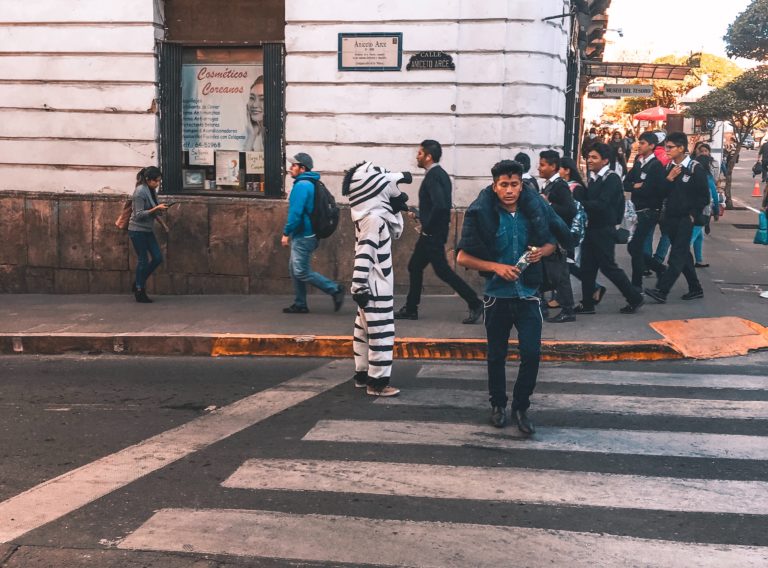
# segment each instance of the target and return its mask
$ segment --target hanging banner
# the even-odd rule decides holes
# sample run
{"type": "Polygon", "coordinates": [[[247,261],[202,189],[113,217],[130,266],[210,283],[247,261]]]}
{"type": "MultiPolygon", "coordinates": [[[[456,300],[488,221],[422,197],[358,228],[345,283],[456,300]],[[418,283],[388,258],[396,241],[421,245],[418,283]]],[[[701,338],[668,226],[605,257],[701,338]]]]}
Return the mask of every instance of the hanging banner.
{"type": "Polygon", "coordinates": [[[230,150],[263,152],[264,96],[263,65],[184,64],[182,71],[183,151],[199,148],[208,148],[216,150],[230,150]]]}

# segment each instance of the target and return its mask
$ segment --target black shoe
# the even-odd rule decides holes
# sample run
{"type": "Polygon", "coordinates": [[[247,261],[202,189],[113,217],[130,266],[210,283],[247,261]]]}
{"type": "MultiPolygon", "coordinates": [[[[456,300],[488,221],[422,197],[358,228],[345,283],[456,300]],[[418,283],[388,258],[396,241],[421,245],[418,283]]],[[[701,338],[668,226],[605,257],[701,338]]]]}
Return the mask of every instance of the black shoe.
{"type": "Polygon", "coordinates": [[[690,300],[703,298],[703,290],[699,289],[700,290],[693,290],[688,292],[680,297],[684,300],[690,300]]]}
{"type": "Polygon", "coordinates": [[[708,268],[710,265],[707,263],[696,263],[694,264],[695,268],[708,268]]]}
{"type": "Polygon", "coordinates": [[[135,298],[138,303],[152,303],[153,301],[147,295],[145,290],[143,289],[137,289],[135,293],[135,298]]]}
{"type": "Polygon", "coordinates": [[[627,305],[620,309],[620,313],[625,314],[632,314],[636,313],[639,308],[644,304],[644,299],[641,297],[639,301],[635,303],[628,303],[627,305]]]}
{"type": "Polygon", "coordinates": [[[397,319],[418,320],[418,311],[409,311],[405,305],[404,307],[394,313],[394,318],[397,319]]]}
{"type": "Polygon", "coordinates": [[[343,305],[345,294],[345,289],[340,285],[336,292],[332,295],[334,310],[334,312],[338,312],[343,305]]]}
{"type": "Polygon", "coordinates": [[[470,308],[468,317],[461,321],[464,324],[474,324],[481,320],[483,316],[484,311],[482,303],[480,305],[474,308],[470,308]]]}
{"type": "Polygon", "coordinates": [[[652,270],[648,269],[647,269],[645,270],[644,270],[642,275],[645,277],[649,277],[653,275],[653,274],[652,270]]]}
{"type": "Polygon", "coordinates": [[[527,435],[531,435],[535,433],[535,429],[533,424],[528,417],[526,410],[516,410],[512,413],[518,428],[522,433],[527,435]]]}
{"type": "Polygon", "coordinates": [[[578,303],[573,310],[575,314],[587,315],[591,315],[596,314],[595,308],[586,306],[582,303],[578,303]]]}
{"type": "Polygon", "coordinates": [[[505,426],[507,422],[506,408],[499,406],[493,406],[492,408],[491,423],[494,427],[501,428],[505,426]]]}
{"type": "Polygon", "coordinates": [[[559,314],[546,320],[551,323],[563,323],[572,322],[576,320],[575,316],[572,311],[562,310],[559,314]]]}
{"type": "Polygon", "coordinates": [[[304,314],[309,313],[308,307],[304,306],[300,306],[293,304],[288,307],[283,309],[283,313],[292,314],[304,314]]]}
{"type": "Polygon", "coordinates": [[[600,303],[604,296],[607,290],[604,286],[599,286],[593,295],[594,303],[596,306],[600,303]]]}
{"type": "Polygon", "coordinates": [[[368,384],[369,377],[366,371],[359,371],[361,372],[356,372],[353,378],[354,380],[354,386],[357,388],[366,388],[368,384]]]}
{"type": "Polygon", "coordinates": [[[646,288],[644,291],[647,296],[651,298],[656,302],[660,304],[665,304],[667,300],[667,294],[663,292],[656,288],[646,288]]]}

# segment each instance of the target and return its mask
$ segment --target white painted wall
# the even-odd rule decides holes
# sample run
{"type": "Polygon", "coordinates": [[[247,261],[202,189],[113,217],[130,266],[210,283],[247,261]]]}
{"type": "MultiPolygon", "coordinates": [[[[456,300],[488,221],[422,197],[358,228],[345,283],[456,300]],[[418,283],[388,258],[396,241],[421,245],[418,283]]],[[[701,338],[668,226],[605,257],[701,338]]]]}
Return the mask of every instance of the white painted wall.
{"type": "Polygon", "coordinates": [[[136,171],[143,166],[157,163],[157,125],[153,102],[157,95],[155,40],[162,31],[156,0],[122,0],[118,2],[99,0],[2,0],[0,14],[0,177],[0,190],[21,190],[88,193],[126,193],[132,191],[136,171]]]}
{"type": "MultiPolygon", "coordinates": [[[[411,0],[286,0],[287,156],[303,151],[311,153],[328,186],[339,193],[342,170],[366,158],[391,169],[416,171],[415,156],[419,142],[427,137],[439,140],[444,147],[443,165],[455,181],[454,203],[465,207],[489,181],[491,165],[500,159],[513,157],[520,150],[534,156],[544,148],[563,149],[565,98],[568,19],[545,23],[540,19],[567,11],[567,0],[422,0],[416,3],[411,0]],[[338,72],[337,67],[338,32],[403,32],[403,70],[398,72],[338,72]],[[453,55],[456,71],[405,71],[405,66],[414,52],[440,50],[453,55]]],[[[420,177],[408,191],[415,196],[420,177]]]]}

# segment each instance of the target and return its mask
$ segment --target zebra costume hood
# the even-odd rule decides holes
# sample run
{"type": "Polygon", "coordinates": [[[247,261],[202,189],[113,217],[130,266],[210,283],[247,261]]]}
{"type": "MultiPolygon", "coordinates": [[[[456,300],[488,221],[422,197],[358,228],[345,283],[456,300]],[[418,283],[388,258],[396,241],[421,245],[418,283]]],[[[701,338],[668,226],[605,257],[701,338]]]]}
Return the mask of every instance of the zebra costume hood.
{"type": "Polygon", "coordinates": [[[408,196],[399,190],[398,183],[404,183],[409,184],[413,181],[410,172],[393,172],[375,165],[371,162],[361,162],[346,171],[342,187],[342,195],[348,196],[351,209],[352,221],[357,222],[369,215],[375,215],[386,221],[389,226],[393,238],[399,238],[403,229],[403,219],[400,211],[407,211],[406,203],[408,196]]]}

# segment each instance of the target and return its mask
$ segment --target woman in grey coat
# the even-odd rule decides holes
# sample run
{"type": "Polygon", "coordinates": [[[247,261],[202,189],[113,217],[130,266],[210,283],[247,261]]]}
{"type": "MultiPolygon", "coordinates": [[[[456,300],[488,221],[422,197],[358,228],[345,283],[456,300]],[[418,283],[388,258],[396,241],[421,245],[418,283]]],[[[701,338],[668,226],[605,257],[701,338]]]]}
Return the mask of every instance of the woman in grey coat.
{"type": "Polygon", "coordinates": [[[158,204],[156,191],[161,181],[161,172],[159,168],[151,166],[141,170],[137,175],[136,188],[133,195],[133,208],[128,227],[129,236],[136,252],[138,257],[135,282],[133,289],[136,301],[140,303],[150,303],[153,301],[146,295],[146,280],[163,261],[162,253],[154,233],[154,224],[157,217],[168,208],[168,204],[158,204]]]}

